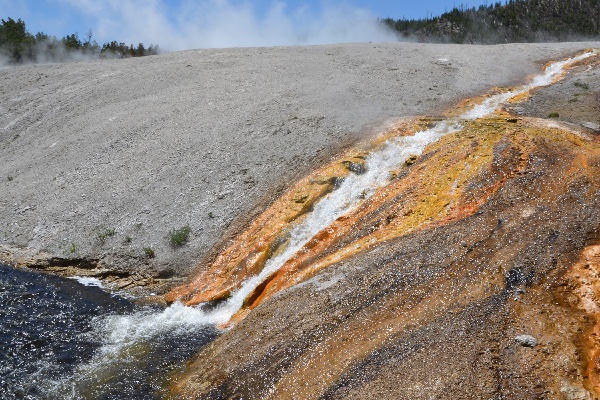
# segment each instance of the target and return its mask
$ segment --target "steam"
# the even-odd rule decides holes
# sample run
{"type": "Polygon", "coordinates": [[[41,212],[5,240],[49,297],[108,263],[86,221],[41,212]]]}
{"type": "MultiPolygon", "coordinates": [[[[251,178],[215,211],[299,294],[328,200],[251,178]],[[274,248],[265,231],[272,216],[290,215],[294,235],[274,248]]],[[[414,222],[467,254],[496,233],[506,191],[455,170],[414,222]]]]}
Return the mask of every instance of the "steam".
{"type": "Polygon", "coordinates": [[[80,50],[68,49],[61,40],[54,38],[50,38],[45,40],[38,40],[35,45],[31,48],[31,52],[16,65],[13,59],[0,52],[0,69],[10,68],[20,64],[33,64],[56,63],[90,60],[104,58],[102,59],[119,58],[122,56],[118,53],[113,53],[109,52],[101,53],[95,50],[88,50],[82,49],[80,50]]]}
{"type": "Polygon", "coordinates": [[[9,58],[1,54],[0,55],[0,70],[2,69],[9,68],[10,66],[10,62],[9,58]]]}
{"type": "Polygon", "coordinates": [[[198,48],[324,44],[348,42],[397,41],[399,37],[366,10],[341,4],[326,4],[316,13],[306,6],[290,9],[285,2],[275,1],[266,9],[259,9],[255,3],[232,0],[207,0],[198,2],[185,0],[167,8],[168,0],[62,0],[97,22],[92,28],[96,40],[100,43],[116,39],[129,43],[159,44],[162,49],[171,51],[198,48]]]}

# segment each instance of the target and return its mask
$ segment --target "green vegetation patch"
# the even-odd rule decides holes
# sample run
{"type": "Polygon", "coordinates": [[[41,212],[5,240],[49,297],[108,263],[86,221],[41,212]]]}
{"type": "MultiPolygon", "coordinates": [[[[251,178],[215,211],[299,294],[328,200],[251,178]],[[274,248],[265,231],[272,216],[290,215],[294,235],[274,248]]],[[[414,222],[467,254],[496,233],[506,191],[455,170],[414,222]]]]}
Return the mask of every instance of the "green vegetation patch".
{"type": "Polygon", "coordinates": [[[155,251],[153,249],[149,247],[145,247],[143,250],[145,254],[148,258],[154,258],[155,256],[155,251]]]}
{"type": "Polygon", "coordinates": [[[158,54],[160,51],[157,45],[146,47],[140,42],[136,47],[132,44],[127,45],[123,42],[112,41],[104,43],[101,47],[93,38],[91,28],[85,35],[84,40],[80,39],[77,33],[67,35],[61,39],[41,32],[34,35],[27,30],[25,22],[20,19],[15,20],[10,17],[6,20],[0,19],[0,54],[11,64],[18,64],[42,61],[60,62],[65,60],[69,54],[76,54],[83,55],[93,58],[126,57],[138,57],[158,54]]]}
{"type": "Polygon", "coordinates": [[[169,232],[169,241],[172,247],[178,247],[182,246],[188,242],[191,229],[188,224],[185,226],[178,229],[174,229],[169,232]]]}
{"type": "Polygon", "coordinates": [[[105,243],[107,238],[112,237],[116,235],[116,230],[113,228],[107,228],[99,234],[98,235],[98,240],[103,244],[105,243]]]}

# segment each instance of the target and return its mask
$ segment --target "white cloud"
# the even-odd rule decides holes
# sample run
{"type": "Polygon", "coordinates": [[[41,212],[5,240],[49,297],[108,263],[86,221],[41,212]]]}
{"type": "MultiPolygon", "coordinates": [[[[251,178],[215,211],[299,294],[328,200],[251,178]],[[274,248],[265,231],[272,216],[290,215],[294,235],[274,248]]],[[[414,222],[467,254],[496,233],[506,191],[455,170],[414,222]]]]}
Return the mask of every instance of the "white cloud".
{"type": "Polygon", "coordinates": [[[98,42],[117,40],[132,43],[158,44],[165,50],[180,50],[193,48],[261,46],[376,41],[395,41],[398,37],[377,22],[376,17],[367,11],[350,6],[326,4],[316,16],[306,7],[289,9],[286,2],[274,1],[268,10],[259,16],[252,2],[234,4],[232,0],[210,0],[198,1],[184,0],[175,9],[168,9],[166,0],[61,0],[97,21],[93,27],[94,37],[98,42]]]}

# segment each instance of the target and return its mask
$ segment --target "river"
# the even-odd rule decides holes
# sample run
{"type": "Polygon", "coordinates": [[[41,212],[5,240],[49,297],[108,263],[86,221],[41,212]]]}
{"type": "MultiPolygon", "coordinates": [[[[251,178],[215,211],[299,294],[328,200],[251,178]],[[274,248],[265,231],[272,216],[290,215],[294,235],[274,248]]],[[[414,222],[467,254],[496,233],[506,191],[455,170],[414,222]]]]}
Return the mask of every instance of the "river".
{"type": "Polygon", "coordinates": [[[171,372],[181,368],[186,361],[218,333],[213,327],[197,324],[191,329],[170,329],[164,323],[160,334],[145,328],[139,321],[153,315],[164,315],[163,310],[149,306],[138,306],[125,297],[108,293],[96,286],[86,286],[75,280],[20,270],[0,263],[0,399],[150,399],[161,398],[161,388],[169,382],[171,372]]]}

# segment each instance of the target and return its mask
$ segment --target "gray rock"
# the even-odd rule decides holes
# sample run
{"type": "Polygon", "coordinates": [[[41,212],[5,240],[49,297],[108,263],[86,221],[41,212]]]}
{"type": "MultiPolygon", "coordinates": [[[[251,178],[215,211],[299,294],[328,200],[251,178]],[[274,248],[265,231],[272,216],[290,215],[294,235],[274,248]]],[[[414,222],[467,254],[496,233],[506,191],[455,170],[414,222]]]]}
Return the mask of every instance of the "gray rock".
{"type": "Polygon", "coordinates": [[[524,347],[530,347],[532,348],[536,346],[538,342],[536,338],[530,335],[520,335],[515,337],[515,341],[520,345],[524,347]]]}
{"type": "Polygon", "coordinates": [[[565,400],[590,400],[591,398],[590,393],[585,389],[580,387],[574,386],[562,386],[561,391],[565,400]]]}
{"type": "Polygon", "coordinates": [[[586,122],[582,124],[582,125],[587,128],[596,131],[600,131],[600,125],[592,122],[586,122]]]}
{"type": "Polygon", "coordinates": [[[521,106],[515,106],[511,108],[511,110],[514,114],[519,115],[523,115],[525,112],[525,108],[521,106]]]}

